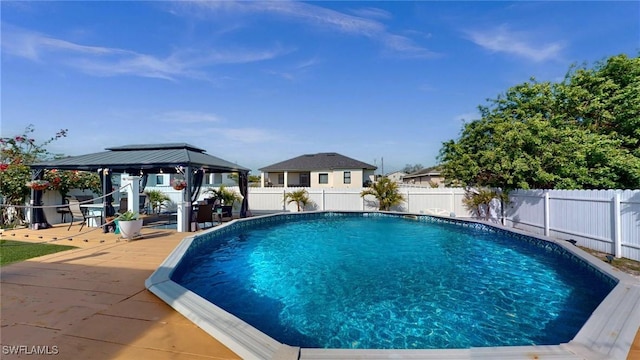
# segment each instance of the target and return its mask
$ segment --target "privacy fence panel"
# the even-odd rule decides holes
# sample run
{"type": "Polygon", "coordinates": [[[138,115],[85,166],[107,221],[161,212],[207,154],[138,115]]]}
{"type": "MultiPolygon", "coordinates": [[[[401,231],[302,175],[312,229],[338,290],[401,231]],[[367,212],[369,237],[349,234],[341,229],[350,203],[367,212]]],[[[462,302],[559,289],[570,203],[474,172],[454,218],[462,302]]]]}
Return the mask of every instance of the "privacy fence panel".
{"type": "Polygon", "coordinates": [[[377,207],[373,208],[362,205],[364,204],[363,198],[360,195],[361,189],[355,190],[348,190],[329,189],[323,190],[324,194],[324,207],[318,210],[333,210],[356,211],[377,209],[377,207]]]}
{"type": "MultiPolygon", "coordinates": [[[[400,188],[400,192],[405,197],[405,201],[399,206],[391,209],[395,211],[403,211],[417,213],[437,213],[448,216],[453,213],[458,217],[470,217],[469,213],[463,204],[464,189],[456,188],[438,188],[434,189],[424,188],[400,188]]],[[[354,189],[328,189],[306,188],[312,203],[305,210],[363,211],[373,211],[378,209],[378,204],[374,196],[367,196],[363,199],[360,194],[364,188],[354,189]]],[[[284,206],[282,200],[285,193],[297,190],[298,188],[255,188],[249,188],[249,204],[252,212],[271,211],[297,211],[296,205],[292,204],[284,206]]]]}
{"type": "Polygon", "coordinates": [[[506,210],[506,224],[527,231],[550,236],[554,238],[567,240],[571,239],[576,240],[577,244],[592,249],[640,261],[640,190],[520,190],[510,193],[510,203],[506,210]]]}
{"type": "Polygon", "coordinates": [[[464,206],[462,201],[464,198],[465,193],[464,189],[458,188],[437,188],[431,189],[409,188],[401,188],[400,191],[406,198],[401,210],[414,213],[436,214],[449,216],[452,212],[458,217],[467,217],[472,216],[464,206]]]}

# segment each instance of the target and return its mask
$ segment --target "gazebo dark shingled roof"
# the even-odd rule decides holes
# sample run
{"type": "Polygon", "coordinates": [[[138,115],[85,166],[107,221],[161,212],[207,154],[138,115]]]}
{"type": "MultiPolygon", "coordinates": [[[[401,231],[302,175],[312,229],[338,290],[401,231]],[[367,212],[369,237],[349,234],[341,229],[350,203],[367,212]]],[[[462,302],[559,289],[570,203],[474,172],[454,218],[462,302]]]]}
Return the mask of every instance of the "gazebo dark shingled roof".
{"type": "Polygon", "coordinates": [[[37,163],[31,165],[31,169],[51,169],[95,171],[101,168],[109,168],[116,172],[125,172],[133,174],[137,174],[141,171],[145,173],[158,173],[162,170],[168,171],[180,165],[204,169],[209,172],[241,172],[248,173],[249,169],[208,154],[202,149],[186,143],[170,143],[166,144],[148,144],[130,145],[107,148],[107,151],[83,155],[69,157],[37,163]]]}
{"type": "Polygon", "coordinates": [[[342,155],[334,152],[327,152],[329,153],[306,154],[261,168],[258,170],[265,172],[281,171],[312,170],[339,169],[364,169],[375,170],[377,167],[342,155]]]}

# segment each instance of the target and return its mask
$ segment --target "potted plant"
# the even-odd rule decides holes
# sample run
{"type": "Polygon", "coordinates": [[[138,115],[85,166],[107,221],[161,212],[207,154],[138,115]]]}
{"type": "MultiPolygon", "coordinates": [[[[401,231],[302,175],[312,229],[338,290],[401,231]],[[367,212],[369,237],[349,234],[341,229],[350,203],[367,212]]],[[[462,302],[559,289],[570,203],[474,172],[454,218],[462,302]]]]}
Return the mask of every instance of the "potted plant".
{"type": "Polygon", "coordinates": [[[171,183],[172,187],[176,190],[181,190],[185,189],[187,184],[185,179],[173,179],[171,183]]]}
{"type": "Polygon", "coordinates": [[[46,189],[50,186],[50,182],[46,180],[33,180],[26,183],[26,186],[32,189],[41,191],[46,189]]]}
{"type": "Polygon", "coordinates": [[[136,237],[140,237],[140,233],[143,224],[143,220],[139,218],[139,214],[128,210],[127,212],[121,213],[116,214],[117,218],[116,219],[118,228],[122,238],[132,240],[136,237]]]}

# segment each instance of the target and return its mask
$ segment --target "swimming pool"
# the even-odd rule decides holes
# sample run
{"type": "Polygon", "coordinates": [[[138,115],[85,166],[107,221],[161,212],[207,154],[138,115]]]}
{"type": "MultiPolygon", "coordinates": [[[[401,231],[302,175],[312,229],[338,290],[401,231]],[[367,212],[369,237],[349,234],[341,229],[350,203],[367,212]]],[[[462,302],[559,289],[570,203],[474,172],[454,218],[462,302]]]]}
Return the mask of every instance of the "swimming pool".
{"type": "Polygon", "coordinates": [[[597,269],[561,245],[480,224],[423,216],[405,216],[381,213],[329,213],[272,216],[240,222],[192,239],[173,269],[164,273],[184,292],[194,293],[223,309],[224,321],[254,326],[246,338],[266,336],[276,342],[304,348],[417,349],[434,349],[559,344],[571,341],[594,310],[615,284],[615,278],[597,269]],[[367,220],[365,228],[356,226],[355,221],[367,220]],[[382,256],[373,250],[385,248],[382,256]],[[330,230],[337,230],[340,235],[331,235],[330,230]],[[389,231],[394,236],[379,236],[389,231]],[[372,265],[365,265],[370,261],[379,261],[372,265]],[[318,240],[324,236],[332,241],[318,240]],[[309,264],[320,266],[314,270],[309,264]]]}

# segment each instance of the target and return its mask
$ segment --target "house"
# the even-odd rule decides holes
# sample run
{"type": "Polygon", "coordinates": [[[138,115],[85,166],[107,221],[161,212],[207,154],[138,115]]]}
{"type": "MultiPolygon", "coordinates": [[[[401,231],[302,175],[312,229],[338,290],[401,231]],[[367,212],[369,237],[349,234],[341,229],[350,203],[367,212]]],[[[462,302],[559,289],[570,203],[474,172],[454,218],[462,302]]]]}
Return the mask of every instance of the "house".
{"type": "Polygon", "coordinates": [[[405,175],[408,175],[404,172],[400,171],[396,171],[386,175],[387,178],[394,182],[398,183],[402,183],[404,181],[402,180],[405,175]]]}
{"type": "MultiPolygon", "coordinates": [[[[205,173],[203,179],[202,186],[237,186],[237,173],[235,178],[232,173],[205,173]]],[[[153,187],[171,187],[171,181],[176,178],[183,178],[183,176],[176,174],[159,173],[157,174],[149,174],[147,180],[146,186],[153,187]]]]}
{"type": "Polygon", "coordinates": [[[345,156],[337,153],[327,152],[328,153],[306,154],[261,168],[261,187],[315,187],[338,188],[359,188],[374,180],[374,172],[378,167],[345,156]]]}
{"type": "Polygon", "coordinates": [[[426,168],[420,170],[404,176],[402,182],[406,184],[412,184],[433,187],[444,187],[444,179],[438,166],[426,168]]]}

